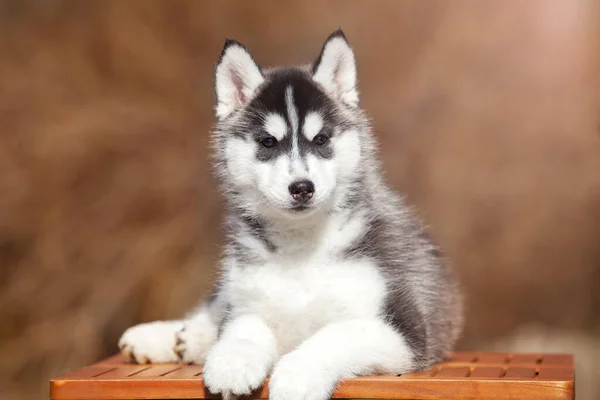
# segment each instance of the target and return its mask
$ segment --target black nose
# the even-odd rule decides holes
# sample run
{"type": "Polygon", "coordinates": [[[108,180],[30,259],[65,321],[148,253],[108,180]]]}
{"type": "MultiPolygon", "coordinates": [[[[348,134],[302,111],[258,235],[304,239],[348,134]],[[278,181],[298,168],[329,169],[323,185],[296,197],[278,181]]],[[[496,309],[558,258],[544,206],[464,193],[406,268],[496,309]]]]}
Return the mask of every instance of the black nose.
{"type": "Polygon", "coordinates": [[[305,202],[309,200],[313,197],[314,191],[315,191],[313,182],[306,180],[298,181],[293,183],[289,185],[289,191],[292,196],[296,201],[301,202],[305,202]]]}

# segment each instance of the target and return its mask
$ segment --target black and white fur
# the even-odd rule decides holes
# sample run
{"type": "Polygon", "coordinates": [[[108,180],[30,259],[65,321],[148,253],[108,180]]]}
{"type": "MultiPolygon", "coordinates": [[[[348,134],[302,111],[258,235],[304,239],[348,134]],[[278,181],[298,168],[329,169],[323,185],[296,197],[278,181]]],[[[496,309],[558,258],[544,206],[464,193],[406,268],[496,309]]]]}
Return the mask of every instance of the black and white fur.
{"type": "Polygon", "coordinates": [[[340,379],[364,374],[399,373],[421,370],[443,359],[453,346],[462,326],[461,303],[454,277],[443,266],[439,252],[416,217],[404,203],[382,180],[374,141],[365,114],[359,109],[355,57],[340,29],[328,37],[315,64],[304,67],[261,69],[244,46],[228,39],[216,69],[217,125],[213,137],[216,170],[227,202],[226,228],[228,238],[221,266],[222,276],[212,297],[186,319],[143,324],[126,330],[119,343],[124,355],[135,362],[182,362],[204,364],[204,381],[209,390],[229,398],[248,393],[261,386],[270,373],[270,398],[280,400],[327,399],[340,379]],[[293,194],[290,185],[300,181],[313,183],[311,194],[293,194]]]}

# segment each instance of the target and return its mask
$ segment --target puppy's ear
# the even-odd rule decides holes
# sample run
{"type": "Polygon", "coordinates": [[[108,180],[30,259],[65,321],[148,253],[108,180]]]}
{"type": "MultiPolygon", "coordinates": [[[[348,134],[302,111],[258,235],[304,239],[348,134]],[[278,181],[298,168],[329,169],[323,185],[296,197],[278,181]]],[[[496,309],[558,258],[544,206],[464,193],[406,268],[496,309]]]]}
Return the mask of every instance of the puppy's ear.
{"type": "Polygon", "coordinates": [[[313,80],[322,86],[329,95],[339,100],[352,107],[357,106],[359,98],[357,88],[357,78],[355,58],[354,54],[343,32],[339,28],[327,38],[324,44],[320,54],[318,58],[313,65],[313,80]]]}
{"type": "Polygon", "coordinates": [[[215,74],[215,88],[217,101],[216,110],[216,115],[218,119],[224,119],[246,104],[253,95],[258,87],[264,82],[264,77],[260,68],[251,55],[245,46],[235,40],[227,39],[218,62],[215,74]]]}

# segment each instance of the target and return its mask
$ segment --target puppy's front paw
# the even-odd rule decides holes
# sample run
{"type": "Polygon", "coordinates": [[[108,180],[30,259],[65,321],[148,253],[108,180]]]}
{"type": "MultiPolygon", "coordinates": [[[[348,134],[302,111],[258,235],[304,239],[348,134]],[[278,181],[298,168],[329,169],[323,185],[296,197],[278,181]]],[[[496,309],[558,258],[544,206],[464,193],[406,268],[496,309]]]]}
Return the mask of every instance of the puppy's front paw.
{"type": "Polygon", "coordinates": [[[165,363],[178,362],[178,357],[174,350],[176,338],[176,334],[183,326],[182,322],[178,321],[158,321],[156,322],[141,324],[130,328],[124,332],[119,341],[119,347],[121,352],[128,361],[141,364],[152,363],[165,363]]]}
{"type": "Polygon", "coordinates": [[[216,344],[208,354],[204,368],[203,376],[205,385],[211,393],[222,394],[224,398],[232,398],[236,396],[247,395],[262,385],[271,367],[270,355],[266,354],[261,347],[248,340],[236,340],[234,341],[223,341],[216,344]]]}
{"type": "Polygon", "coordinates": [[[326,372],[319,369],[310,364],[301,353],[295,351],[285,356],[277,363],[275,367],[269,383],[269,400],[328,400],[335,388],[336,380],[327,378],[326,372]]]}

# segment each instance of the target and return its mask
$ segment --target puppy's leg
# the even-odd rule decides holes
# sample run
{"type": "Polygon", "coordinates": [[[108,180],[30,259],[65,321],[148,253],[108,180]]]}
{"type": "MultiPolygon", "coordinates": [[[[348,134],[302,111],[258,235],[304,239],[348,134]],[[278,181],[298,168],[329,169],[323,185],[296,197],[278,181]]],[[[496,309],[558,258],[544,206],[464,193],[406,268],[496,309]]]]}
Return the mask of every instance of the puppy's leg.
{"type": "Polygon", "coordinates": [[[234,319],[226,325],[219,340],[209,352],[204,369],[204,383],[211,393],[221,393],[225,399],[229,399],[233,396],[246,395],[261,386],[272,367],[277,355],[276,340],[271,330],[260,317],[252,315],[245,315],[234,319]]]}
{"type": "Polygon", "coordinates": [[[324,327],[293,351],[284,356],[275,366],[269,385],[270,399],[275,400],[325,400],[329,398],[339,380],[360,375],[387,373],[404,373],[413,369],[415,365],[413,352],[401,334],[382,321],[374,320],[351,320],[333,323],[324,327]]]}

